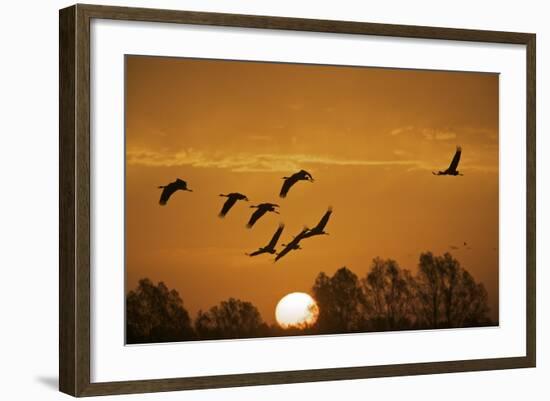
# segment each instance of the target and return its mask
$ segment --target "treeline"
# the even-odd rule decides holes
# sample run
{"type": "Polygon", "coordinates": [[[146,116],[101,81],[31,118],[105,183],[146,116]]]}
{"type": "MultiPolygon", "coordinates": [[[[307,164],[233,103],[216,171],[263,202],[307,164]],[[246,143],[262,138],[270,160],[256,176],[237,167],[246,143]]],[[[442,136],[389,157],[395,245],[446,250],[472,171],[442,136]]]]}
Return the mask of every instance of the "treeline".
{"type": "Polygon", "coordinates": [[[205,311],[200,310],[193,321],[184,307],[183,302],[177,291],[168,289],[162,282],[155,286],[148,278],[140,280],[137,288],[127,293],[126,334],[128,344],[214,339],[246,338],[309,334],[336,334],[340,333],[469,327],[496,325],[489,318],[488,296],[484,284],[476,282],[469,272],[460,266],[459,262],[448,253],[436,257],[430,252],[420,254],[417,272],[414,276],[409,270],[401,268],[395,260],[375,258],[369,271],[362,279],[346,267],[341,268],[331,277],[322,272],[316,278],[311,292],[319,307],[319,316],[316,323],[303,329],[283,329],[276,324],[269,325],[264,322],[258,310],[252,303],[231,298],[205,311]]]}

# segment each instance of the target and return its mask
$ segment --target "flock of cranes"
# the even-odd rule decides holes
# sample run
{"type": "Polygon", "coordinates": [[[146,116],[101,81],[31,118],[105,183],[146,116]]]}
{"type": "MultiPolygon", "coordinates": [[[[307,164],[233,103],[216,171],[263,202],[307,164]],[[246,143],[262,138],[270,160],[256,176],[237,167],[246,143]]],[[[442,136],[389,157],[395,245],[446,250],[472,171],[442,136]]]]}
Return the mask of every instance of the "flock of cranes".
{"type": "MultiPolygon", "coordinates": [[[[251,253],[246,254],[252,257],[267,253],[272,255],[276,254],[274,261],[277,261],[292,251],[301,249],[300,242],[304,240],[315,236],[328,235],[325,228],[332,214],[332,209],[330,206],[316,226],[310,229],[305,227],[290,241],[286,244],[281,244],[282,248],[278,253],[276,248],[284,228],[284,224],[280,224],[268,244],[251,253]]],[[[312,175],[305,170],[301,170],[296,173],[288,177],[283,177],[284,181],[279,194],[280,198],[285,198],[290,190],[297,182],[301,181],[314,182],[312,175]]],[[[171,196],[178,190],[193,192],[187,186],[186,181],[179,179],[167,185],[157,187],[163,190],[160,197],[159,204],[166,205],[171,196]]],[[[257,209],[252,214],[246,226],[248,229],[252,228],[257,221],[268,212],[280,214],[277,209],[280,205],[273,203],[261,203],[249,207],[257,209]]],[[[239,201],[250,202],[247,196],[237,192],[218,195],[227,198],[218,216],[224,218],[234,205],[239,201]]],[[[448,168],[442,171],[432,172],[435,175],[445,175],[456,176],[463,175],[457,170],[461,155],[462,148],[458,145],[455,154],[448,168]]]]}
{"type": "MultiPolygon", "coordinates": [[[[324,229],[327,224],[333,210],[330,207],[318,224],[312,229],[305,228],[287,244],[282,244],[282,248],[278,253],[276,248],[280,237],[284,229],[284,224],[280,224],[273,236],[268,244],[251,253],[247,254],[251,257],[266,253],[273,255],[276,254],[275,261],[277,261],[291,251],[301,249],[300,245],[300,241],[304,239],[320,235],[327,235],[324,229]]],[[[311,174],[305,170],[301,170],[296,173],[288,177],[283,177],[284,181],[279,194],[280,198],[285,198],[290,190],[297,182],[302,181],[313,182],[314,180],[311,174]]],[[[256,209],[251,215],[246,227],[250,229],[263,216],[269,212],[280,214],[278,204],[265,202],[249,207],[256,209]]],[[[166,205],[171,196],[178,190],[193,192],[187,185],[187,182],[178,178],[176,181],[164,186],[159,186],[159,189],[163,189],[159,203],[161,205],[166,205]]],[[[223,205],[221,210],[217,216],[224,218],[238,201],[250,202],[247,196],[238,192],[223,194],[218,196],[227,198],[223,205]]]]}

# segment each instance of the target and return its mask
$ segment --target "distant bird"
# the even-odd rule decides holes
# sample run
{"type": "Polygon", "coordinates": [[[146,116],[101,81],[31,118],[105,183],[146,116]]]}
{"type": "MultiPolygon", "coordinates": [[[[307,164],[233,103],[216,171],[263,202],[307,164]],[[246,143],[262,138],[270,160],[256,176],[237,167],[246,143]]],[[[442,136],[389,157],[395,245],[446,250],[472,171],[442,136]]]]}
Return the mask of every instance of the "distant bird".
{"type": "Polygon", "coordinates": [[[293,250],[297,250],[302,249],[299,244],[309,230],[305,227],[298,235],[294,237],[292,241],[291,241],[287,244],[282,244],[284,247],[277,255],[274,261],[275,262],[276,262],[291,251],[293,250]]]}
{"type": "Polygon", "coordinates": [[[461,155],[462,150],[460,146],[457,146],[455,154],[448,168],[444,171],[432,172],[432,174],[437,175],[449,175],[453,176],[462,175],[457,169],[458,165],[460,161],[461,155]]]}
{"type": "Polygon", "coordinates": [[[246,255],[253,257],[264,253],[268,253],[272,254],[276,253],[276,251],[275,247],[279,239],[284,228],[284,224],[280,224],[277,230],[274,234],[269,243],[265,246],[258,249],[258,250],[246,255]]]}
{"type": "Polygon", "coordinates": [[[257,209],[252,215],[248,223],[247,224],[247,228],[251,228],[255,224],[258,219],[262,217],[265,213],[269,212],[273,212],[277,214],[279,214],[279,212],[274,208],[279,207],[279,205],[271,203],[264,203],[254,206],[250,206],[250,208],[255,208],[257,209]]]}
{"type": "Polygon", "coordinates": [[[449,248],[453,250],[458,250],[459,248],[459,247],[452,245],[450,245],[449,248]]]}
{"type": "Polygon", "coordinates": [[[303,180],[313,182],[314,180],[311,174],[304,170],[300,170],[300,171],[294,174],[289,177],[283,177],[284,181],[280,193],[280,198],[285,198],[287,195],[291,187],[299,181],[303,180]]]}
{"type": "Polygon", "coordinates": [[[158,189],[163,189],[159,202],[160,205],[165,205],[173,193],[179,190],[192,192],[192,190],[187,188],[187,182],[178,178],[173,182],[165,186],[159,186],[158,189]]]}
{"type": "Polygon", "coordinates": [[[312,237],[318,235],[327,235],[329,234],[323,230],[326,226],[332,213],[332,207],[329,207],[327,211],[316,226],[308,231],[303,235],[303,239],[312,237]]]}
{"type": "Polygon", "coordinates": [[[238,193],[230,193],[228,194],[221,194],[218,196],[228,198],[225,202],[219,214],[219,217],[223,218],[234,205],[238,200],[243,200],[248,202],[249,200],[245,195],[238,193]]]}

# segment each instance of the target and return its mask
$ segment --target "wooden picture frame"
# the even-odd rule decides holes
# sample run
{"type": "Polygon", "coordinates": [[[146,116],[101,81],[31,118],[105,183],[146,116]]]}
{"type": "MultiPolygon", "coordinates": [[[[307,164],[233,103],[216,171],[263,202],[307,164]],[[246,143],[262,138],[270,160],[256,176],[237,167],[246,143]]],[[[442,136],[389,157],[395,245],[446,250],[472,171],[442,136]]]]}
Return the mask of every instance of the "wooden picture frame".
{"type": "Polygon", "coordinates": [[[536,359],[535,266],[535,125],[536,118],[535,93],[535,58],[536,38],[535,34],[352,22],[242,15],[86,5],[79,4],[60,10],[59,20],[60,36],[60,102],[59,106],[60,136],[60,181],[59,222],[60,226],[59,347],[59,391],[75,396],[86,396],[273,384],[368,378],[455,372],[534,367],[536,359]],[[526,45],[527,99],[526,139],[527,143],[526,244],[526,356],[514,357],[390,365],[273,372],[94,383],[90,379],[90,296],[90,21],[94,18],[116,20],[140,21],[250,28],[448,40],[526,45]]]}

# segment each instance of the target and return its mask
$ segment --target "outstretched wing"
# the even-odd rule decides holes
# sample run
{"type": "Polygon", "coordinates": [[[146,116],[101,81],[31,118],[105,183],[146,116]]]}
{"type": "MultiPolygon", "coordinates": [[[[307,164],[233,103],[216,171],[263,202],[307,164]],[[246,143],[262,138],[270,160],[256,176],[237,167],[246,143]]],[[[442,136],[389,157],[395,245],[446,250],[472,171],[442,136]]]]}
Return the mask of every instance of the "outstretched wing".
{"type": "Polygon", "coordinates": [[[283,250],[278,253],[275,259],[275,261],[277,261],[284,256],[298,245],[302,239],[306,238],[306,234],[310,231],[306,228],[304,228],[298,235],[293,238],[293,240],[288,243],[283,250]]]}
{"type": "Polygon", "coordinates": [[[332,208],[329,208],[317,225],[314,229],[314,230],[323,231],[328,222],[330,217],[332,213],[332,208]]]}
{"type": "Polygon", "coordinates": [[[455,154],[447,171],[456,171],[461,157],[461,147],[457,147],[456,153],[455,154]]]}
{"type": "Polygon", "coordinates": [[[271,248],[274,249],[279,239],[284,228],[284,224],[280,224],[277,230],[274,234],[272,238],[267,246],[267,248],[271,248]]]}
{"type": "Polygon", "coordinates": [[[259,255],[264,253],[267,252],[263,250],[264,249],[261,249],[261,248],[256,251],[249,254],[247,255],[251,257],[259,255]]]}
{"type": "Polygon", "coordinates": [[[219,217],[223,218],[234,205],[237,201],[237,198],[232,196],[231,196],[229,197],[228,197],[223,206],[221,212],[220,210],[219,217]]]}
{"type": "Polygon", "coordinates": [[[279,252],[275,258],[275,262],[277,261],[288,253],[293,249],[293,246],[292,241],[289,245],[288,243],[283,250],[279,252]]]}
{"type": "Polygon", "coordinates": [[[285,198],[287,194],[290,189],[297,181],[294,175],[292,177],[286,178],[281,188],[280,195],[281,198],[285,198]]]}
{"type": "Polygon", "coordinates": [[[159,202],[160,205],[166,205],[168,200],[171,196],[177,189],[174,185],[170,184],[162,188],[163,189],[159,202]]]}
{"type": "Polygon", "coordinates": [[[292,242],[293,242],[297,245],[303,239],[307,237],[307,234],[311,231],[306,227],[304,227],[302,231],[296,236],[294,238],[292,242]]]}
{"type": "Polygon", "coordinates": [[[250,228],[255,224],[255,222],[267,212],[268,211],[263,208],[258,208],[252,215],[248,223],[247,222],[247,227],[250,228]]]}

